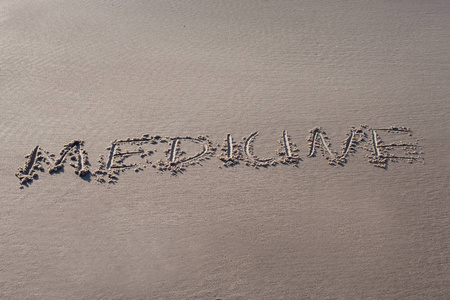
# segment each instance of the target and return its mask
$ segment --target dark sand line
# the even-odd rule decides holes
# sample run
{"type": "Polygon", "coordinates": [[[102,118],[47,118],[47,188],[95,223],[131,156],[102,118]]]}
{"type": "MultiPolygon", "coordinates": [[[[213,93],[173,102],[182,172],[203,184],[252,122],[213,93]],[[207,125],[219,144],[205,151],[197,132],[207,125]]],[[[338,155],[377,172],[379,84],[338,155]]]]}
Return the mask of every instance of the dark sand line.
{"type": "Polygon", "coordinates": [[[116,166],[118,165],[111,166],[111,169],[117,169],[128,168],[132,168],[137,166],[138,165],[134,163],[130,165],[120,165],[116,166]]]}
{"type": "Polygon", "coordinates": [[[200,157],[206,154],[209,149],[207,144],[205,142],[203,145],[203,151],[199,153],[196,155],[189,157],[185,159],[180,160],[180,162],[184,163],[187,162],[191,161],[200,157]]]}
{"type": "Polygon", "coordinates": [[[76,173],[81,177],[85,175],[89,172],[87,164],[88,160],[87,155],[83,149],[81,149],[81,145],[79,144],[78,143],[77,147],[79,158],[79,168],[76,173]]]}
{"type": "Polygon", "coordinates": [[[111,147],[107,163],[106,168],[106,170],[110,170],[111,168],[112,161],[113,159],[116,146],[116,142],[118,142],[116,141],[114,142],[113,142],[111,147]]]}
{"type": "Polygon", "coordinates": [[[331,159],[333,155],[332,154],[329,148],[326,143],[323,135],[321,134],[323,133],[319,133],[319,136],[321,140],[321,142],[324,148],[328,154],[331,159]]]}
{"type": "Polygon", "coordinates": [[[388,159],[397,159],[414,160],[419,160],[420,158],[421,157],[417,157],[409,156],[411,157],[406,156],[402,156],[388,155],[381,155],[378,157],[388,159]]]}
{"type": "Polygon", "coordinates": [[[353,143],[353,139],[355,135],[355,131],[353,130],[352,130],[349,136],[346,141],[346,145],[345,146],[344,151],[341,157],[345,158],[349,152],[350,149],[353,143]]]}
{"type": "Polygon", "coordinates": [[[314,155],[316,150],[315,151],[316,144],[315,146],[316,138],[316,137],[318,133],[318,129],[316,129],[318,128],[314,129],[313,136],[311,140],[310,152],[309,152],[308,156],[311,157],[314,155]]]}
{"type": "Polygon", "coordinates": [[[119,140],[117,140],[113,143],[122,143],[139,142],[146,142],[154,140],[154,138],[152,137],[142,137],[140,138],[130,138],[119,140]]]}
{"type": "MultiPolygon", "coordinates": [[[[26,163],[26,165],[22,173],[22,174],[26,175],[30,175],[29,174],[32,169],[36,159],[37,153],[39,149],[39,146],[36,146],[30,154],[28,159],[26,163]]],[[[41,152],[43,152],[42,149],[41,152]]]]}
{"type": "Polygon", "coordinates": [[[78,141],[74,141],[65,146],[61,152],[61,156],[55,161],[55,165],[58,165],[62,163],[66,157],[69,152],[81,142],[78,141]]]}
{"type": "Polygon", "coordinates": [[[417,147],[417,145],[413,144],[388,144],[386,145],[378,145],[378,148],[389,147],[417,147]]]}
{"type": "Polygon", "coordinates": [[[287,133],[287,132],[285,129],[283,132],[283,137],[284,143],[286,154],[287,157],[290,158],[292,157],[291,147],[290,146],[289,139],[287,133]]]}
{"type": "Polygon", "coordinates": [[[384,128],[376,128],[372,130],[385,131],[402,132],[409,133],[413,131],[410,128],[397,126],[390,126],[392,127],[384,128]]]}
{"type": "Polygon", "coordinates": [[[176,156],[176,150],[178,143],[178,138],[175,138],[173,141],[171,148],[171,152],[169,160],[171,164],[172,163],[175,162],[176,156]]]}
{"type": "Polygon", "coordinates": [[[145,152],[143,151],[129,151],[127,152],[119,152],[114,154],[114,156],[125,156],[129,155],[131,156],[133,154],[141,154],[145,152]]]}
{"type": "Polygon", "coordinates": [[[41,154],[44,159],[49,163],[50,167],[50,169],[57,167],[55,166],[57,165],[55,160],[49,156],[47,152],[41,149],[41,154]]]}
{"type": "Polygon", "coordinates": [[[372,134],[373,146],[376,158],[377,157],[379,157],[379,155],[378,144],[376,131],[373,128],[372,130],[372,134]]]}
{"type": "Polygon", "coordinates": [[[250,153],[250,148],[249,150],[250,144],[250,143],[255,136],[258,135],[258,132],[255,132],[253,133],[249,136],[245,142],[244,150],[246,155],[249,157],[253,157],[252,156],[250,153]]]}
{"type": "Polygon", "coordinates": [[[228,134],[227,137],[227,158],[230,159],[232,158],[233,154],[233,149],[232,138],[231,134],[228,134]]]}

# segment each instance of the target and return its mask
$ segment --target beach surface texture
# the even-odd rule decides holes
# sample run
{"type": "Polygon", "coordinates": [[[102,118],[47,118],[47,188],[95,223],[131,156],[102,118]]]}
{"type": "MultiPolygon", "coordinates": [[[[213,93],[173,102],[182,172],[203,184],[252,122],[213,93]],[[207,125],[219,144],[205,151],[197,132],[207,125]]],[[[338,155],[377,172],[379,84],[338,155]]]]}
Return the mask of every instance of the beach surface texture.
{"type": "Polygon", "coordinates": [[[1,0],[0,13],[0,299],[446,299],[450,292],[450,1],[337,0],[333,1],[157,1],[153,0],[111,1],[1,0]]]}

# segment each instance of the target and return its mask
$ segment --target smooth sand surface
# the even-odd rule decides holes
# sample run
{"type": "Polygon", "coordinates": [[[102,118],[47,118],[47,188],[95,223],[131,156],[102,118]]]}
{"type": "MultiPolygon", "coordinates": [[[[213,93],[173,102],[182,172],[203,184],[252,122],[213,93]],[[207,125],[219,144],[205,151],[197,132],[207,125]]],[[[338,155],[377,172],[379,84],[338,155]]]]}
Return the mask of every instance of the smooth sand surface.
{"type": "Polygon", "coordinates": [[[450,50],[450,1],[106,1],[2,0],[0,10],[0,299],[447,299],[450,294],[450,50]]]}

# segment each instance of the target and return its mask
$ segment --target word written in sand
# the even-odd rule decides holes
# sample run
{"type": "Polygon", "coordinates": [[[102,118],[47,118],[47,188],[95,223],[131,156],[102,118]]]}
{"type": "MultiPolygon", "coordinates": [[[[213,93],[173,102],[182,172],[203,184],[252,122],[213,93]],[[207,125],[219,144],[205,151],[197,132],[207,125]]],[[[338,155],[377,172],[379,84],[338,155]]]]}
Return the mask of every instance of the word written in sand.
{"type": "MultiPolygon", "coordinates": [[[[50,174],[63,172],[65,164],[69,164],[81,178],[88,179],[94,178],[99,183],[115,183],[119,178],[120,173],[130,169],[138,172],[150,167],[160,172],[168,172],[173,175],[181,174],[190,166],[199,164],[216,156],[222,163],[221,167],[231,167],[241,164],[255,168],[276,166],[281,164],[299,167],[302,160],[299,155],[299,150],[285,129],[280,139],[279,147],[276,151],[277,156],[269,158],[258,157],[254,152],[253,143],[259,133],[257,131],[243,138],[242,142],[237,142],[229,133],[221,144],[209,140],[208,136],[188,137],[171,137],[151,136],[147,133],[141,137],[115,140],[106,149],[108,154],[99,156],[97,169],[91,171],[87,153],[82,140],[75,140],[65,145],[60,152],[58,157],[37,146],[27,155],[25,165],[19,168],[16,174],[20,181],[21,186],[27,186],[39,177],[38,172],[44,172],[46,168],[50,174]]],[[[330,165],[345,165],[351,155],[361,148],[369,152],[366,156],[369,163],[376,167],[387,169],[389,162],[402,162],[414,163],[423,160],[421,148],[416,142],[399,142],[384,143],[380,135],[392,134],[413,136],[410,128],[395,126],[380,128],[370,128],[365,124],[357,128],[353,127],[348,131],[339,151],[333,150],[325,131],[319,127],[313,128],[310,132],[306,157],[310,158],[318,156],[324,157],[330,165]]]]}

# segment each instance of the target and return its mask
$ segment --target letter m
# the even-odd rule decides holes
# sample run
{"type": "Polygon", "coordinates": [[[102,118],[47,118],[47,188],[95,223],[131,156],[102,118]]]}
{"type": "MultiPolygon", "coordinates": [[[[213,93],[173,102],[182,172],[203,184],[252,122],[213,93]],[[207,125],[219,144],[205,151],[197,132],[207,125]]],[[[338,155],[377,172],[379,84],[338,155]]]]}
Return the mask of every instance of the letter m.
{"type": "Polygon", "coordinates": [[[39,146],[36,146],[29,155],[25,156],[26,160],[24,166],[19,168],[16,174],[22,185],[26,185],[39,177],[38,176],[37,171],[44,171],[44,166],[46,166],[50,174],[58,172],[63,169],[68,158],[70,158],[70,166],[74,168],[77,175],[83,177],[89,173],[89,165],[87,153],[82,147],[84,143],[82,140],[74,140],[67,144],[66,144],[60,152],[59,158],[52,154],[44,150],[39,146]]]}

